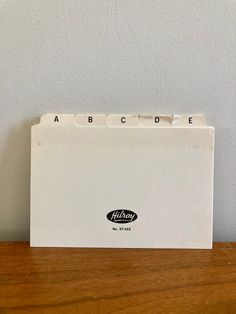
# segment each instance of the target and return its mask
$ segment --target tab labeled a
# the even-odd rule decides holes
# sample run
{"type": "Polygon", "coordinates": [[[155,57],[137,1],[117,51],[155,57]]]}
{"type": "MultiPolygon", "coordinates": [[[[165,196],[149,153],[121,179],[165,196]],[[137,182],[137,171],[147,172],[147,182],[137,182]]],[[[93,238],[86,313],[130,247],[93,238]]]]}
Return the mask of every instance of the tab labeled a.
{"type": "Polygon", "coordinates": [[[69,126],[69,125],[73,126],[73,120],[74,114],[46,114],[42,115],[40,120],[40,124],[51,126],[69,126]]]}

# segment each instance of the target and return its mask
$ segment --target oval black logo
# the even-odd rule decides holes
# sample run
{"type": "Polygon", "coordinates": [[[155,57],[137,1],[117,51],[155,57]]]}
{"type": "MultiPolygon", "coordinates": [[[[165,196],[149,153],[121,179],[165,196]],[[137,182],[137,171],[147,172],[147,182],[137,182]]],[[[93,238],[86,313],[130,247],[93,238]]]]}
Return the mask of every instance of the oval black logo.
{"type": "Polygon", "coordinates": [[[112,222],[117,223],[129,223],[134,221],[138,218],[137,214],[132,211],[124,209],[117,209],[112,211],[107,214],[107,219],[112,222]]]}

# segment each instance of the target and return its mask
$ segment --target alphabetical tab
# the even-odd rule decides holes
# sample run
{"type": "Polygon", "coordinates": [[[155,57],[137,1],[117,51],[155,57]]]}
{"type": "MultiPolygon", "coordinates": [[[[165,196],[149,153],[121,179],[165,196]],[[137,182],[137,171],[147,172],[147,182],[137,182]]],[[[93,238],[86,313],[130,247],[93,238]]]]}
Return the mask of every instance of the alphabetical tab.
{"type": "Polygon", "coordinates": [[[107,122],[108,126],[113,127],[138,127],[139,125],[138,116],[136,115],[108,115],[107,118],[107,122]]]}
{"type": "Polygon", "coordinates": [[[200,114],[198,115],[173,115],[172,120],[172,125],[175,127],[196,127],[207,126],[207,122],[205,116],[200,114]]]}
{"type": "Polygon", "coordinates": [[[42,115],[40,120],[40,124],[51,126],[64,126],[73,125],[73,120],[74,114],[45,114],[43,115],[42,115]]]}
{"type": "Polygon", "coordinates": [[[76,126],[87,127],[103,127],[107,126],[106,117],[106,115],[98,114],[93,115],[91,114],[77,114],[74,119],[75,123],[76,126]]]}
{"type": "Polygon", "coordinates": [[[172,127],[172,116],[170,115],[140,115],[139,118],[139,122],[141,127],[172,127]]]}

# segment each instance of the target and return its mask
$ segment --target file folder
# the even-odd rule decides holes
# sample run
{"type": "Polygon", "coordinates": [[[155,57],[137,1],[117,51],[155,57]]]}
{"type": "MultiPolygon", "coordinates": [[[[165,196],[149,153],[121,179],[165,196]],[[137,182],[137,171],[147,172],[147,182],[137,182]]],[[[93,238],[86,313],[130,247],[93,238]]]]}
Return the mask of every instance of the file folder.
{"type": "Polygon", "coordinates": [[[213,191],[214,156],[214,127],[208,126],[204,115],[153,115],[65,114],[46,114],[41,117],[39,124],[32,126],[31,153],[31,198],[30,243],[32,247],[94,247],[117,248],[202,248],[208,249],[212,247],[213,191]]]}

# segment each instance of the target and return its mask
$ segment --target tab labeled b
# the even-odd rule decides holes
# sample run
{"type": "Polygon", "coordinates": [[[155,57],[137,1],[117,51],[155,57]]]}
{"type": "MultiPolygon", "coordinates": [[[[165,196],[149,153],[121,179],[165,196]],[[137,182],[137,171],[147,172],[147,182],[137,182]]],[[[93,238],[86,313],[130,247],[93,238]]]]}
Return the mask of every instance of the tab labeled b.
{"type": "Polygon", "coordinates": [[[89,114],[77,114],[74,119],[75,123],[76,126],[87,127],[103,127],[107,125],[106,120],[106,115],[101,115],[97,114],[93,115],[89,114]]]}

